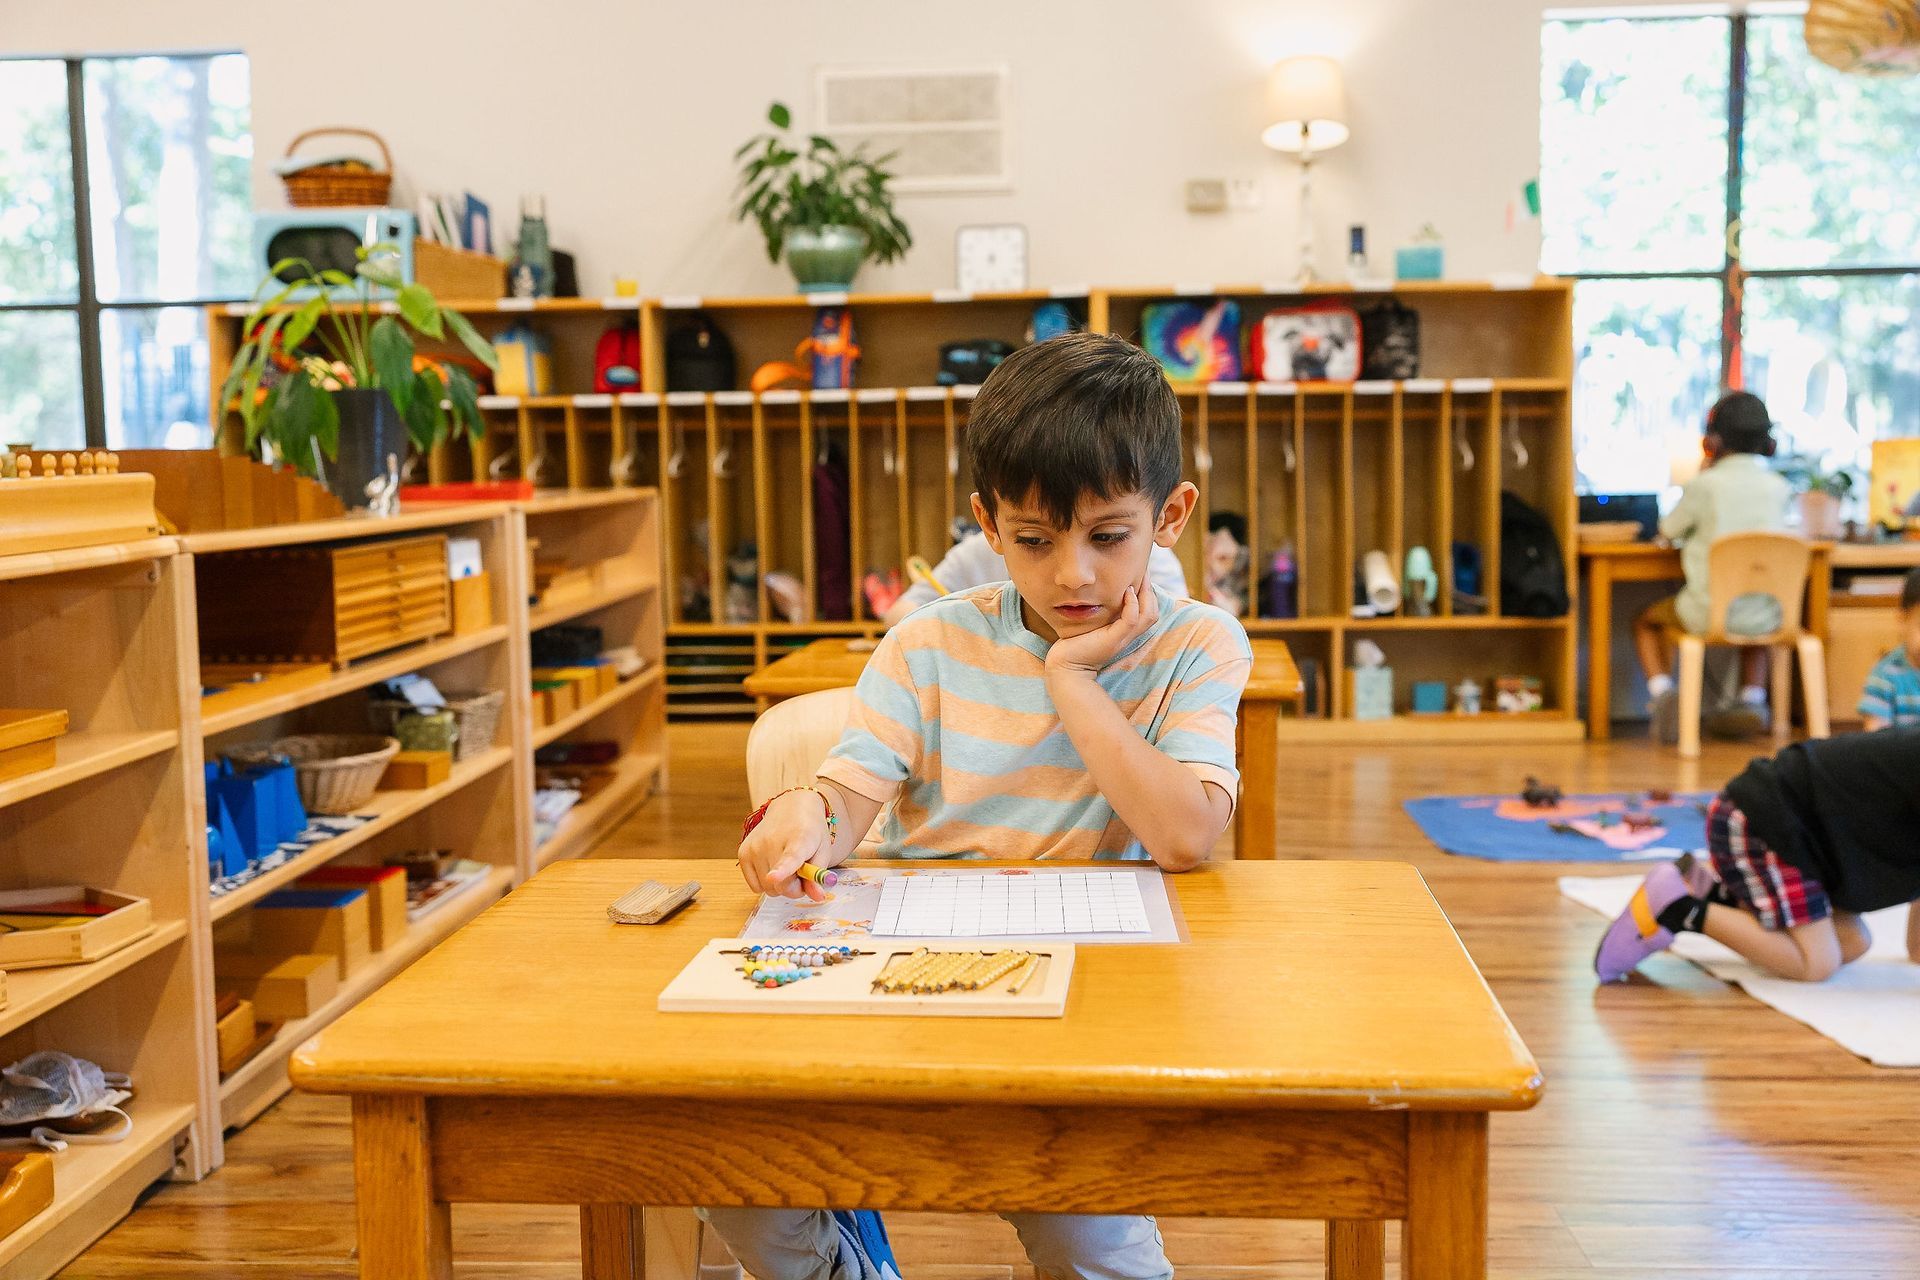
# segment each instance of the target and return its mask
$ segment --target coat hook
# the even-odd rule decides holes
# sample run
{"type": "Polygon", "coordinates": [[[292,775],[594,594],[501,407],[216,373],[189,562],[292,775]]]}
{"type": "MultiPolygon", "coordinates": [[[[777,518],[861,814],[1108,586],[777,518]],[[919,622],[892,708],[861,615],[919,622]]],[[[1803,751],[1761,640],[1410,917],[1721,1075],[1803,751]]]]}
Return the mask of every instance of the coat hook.
{"type": "Polygon", "coordinates": [[[1455,417],[1453,421],[1455,444],[1460,460],[1460,468],[1462,472],[1470,472],[1474,470],[1476,462],[1475,454],[1469,442],[1464,425],[1455,417]]]}
{"type": "Polygon", "coordinates": [[[686,452],[685,430],[683,426],[676,425],[674,429],[674,449],[665,466],[666,475],[671,479],[680,479],[684,471],[686,452]]]}
{"type": "Polygon", "coordinates": [[[1507,418],[1507,433],[1508,443],[1513,455],[1517,469],[1525,469],[1528,465],[1530,455],[1521,437],[1519,416],[1517,409],[1510,409],[1507,418]]]}

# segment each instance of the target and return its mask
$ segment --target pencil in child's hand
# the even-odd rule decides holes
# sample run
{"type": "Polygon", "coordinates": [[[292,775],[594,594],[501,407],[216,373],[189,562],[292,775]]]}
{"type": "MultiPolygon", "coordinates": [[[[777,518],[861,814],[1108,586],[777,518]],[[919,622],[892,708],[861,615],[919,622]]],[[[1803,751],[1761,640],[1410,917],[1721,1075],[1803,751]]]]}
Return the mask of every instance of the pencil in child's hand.
{"type": "Polygon", "coordinates": [[[838,872],[805,861],[796,870],[796,874],[802,878],[818,885],[824,889],[831,889],[838,883],[838,872]]]}

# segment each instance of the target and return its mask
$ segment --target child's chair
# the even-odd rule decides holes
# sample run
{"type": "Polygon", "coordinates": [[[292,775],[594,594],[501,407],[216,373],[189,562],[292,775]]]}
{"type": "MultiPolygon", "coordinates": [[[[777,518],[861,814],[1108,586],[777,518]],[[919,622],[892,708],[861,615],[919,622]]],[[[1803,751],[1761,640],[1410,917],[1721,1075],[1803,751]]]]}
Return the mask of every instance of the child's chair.
{"type": "MultiPolygon", "coordinates": [[[[808,693],[774,704],[752,725],[746,745],[746,768],[750,803],[757,806],[784,789],[812,783],[819,767],[844,730],[853,705],[854,690],[849,687],[808,693]]],[[[859,856],[871,856],[878,847],[878,832],[885,815],[884,809],[855,852],[859,856]]]]}
{"type": "Polygon", "coordinates": [[[1803,598],[1811,555],[1809,544],[1799,537],[1779,532],[1755,531],[1725,535],[1712,541],[1709,564],[1710,602],[1708,631],[1702,636],[1678,631],[1679,755],[1691,759],[1699,756],[1706,645],[1766,646],[1770,651],[1772,716],[1775,740],[1784,741],[1790,733],[1791,653],[1798,652],[1810,737],[1830,736],[1823,640],[1801,628],[1803,598]],[[1774,598],[1780,609],[1778,630],[1764,635],[1728,634],[1727,619],[1735,600],[1755,595],[1774,598]]]}

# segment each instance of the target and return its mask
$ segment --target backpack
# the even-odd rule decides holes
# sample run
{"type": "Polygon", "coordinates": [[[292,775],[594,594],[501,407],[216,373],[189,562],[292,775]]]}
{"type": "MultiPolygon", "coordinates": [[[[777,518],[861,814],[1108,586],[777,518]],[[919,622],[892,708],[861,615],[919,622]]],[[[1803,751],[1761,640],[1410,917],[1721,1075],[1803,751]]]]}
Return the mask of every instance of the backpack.
{"type": "Polygon", "coordinates": [[[1359,313],[1361,329],[1365,336],[1360,376],[1369,380],[1403,380],[1418,377],[1420,361],[1420,314],[1396,299],[1388,298],[1359,313]]]}
{"type": "Polygon", "coordinates": [[[1352,308],[1326,304],[1301,307],[1276,308],[1265,313],[1251,332],[1250,376],[1261,381],[1353,381],[1360,376],[1363,340],[1362,320],[1352,308]]]}
{"type": "Polygon", "coordinates": [[[638,324],[622,324],[608,328],[596,342],[595,353],[594,391],[602,393],[614,393],[638,390],[641,382],[641,359],[638,324]]]}
{"type": "Polygon", "coordinates": [[[735,389],[738,382],[734,349],[727,337],[703,311],[692,311],[670,329],[665,338],[665,359],[668,390],[709,392],[735,389]]]}
{"type": "Polygon", "coordinates": [[[1566,616],[1571,606],[1560,543],[1547,517],[1510,491],[1501,492],[1500,611],[1505,616],[1544,618],[1566,616]]]}

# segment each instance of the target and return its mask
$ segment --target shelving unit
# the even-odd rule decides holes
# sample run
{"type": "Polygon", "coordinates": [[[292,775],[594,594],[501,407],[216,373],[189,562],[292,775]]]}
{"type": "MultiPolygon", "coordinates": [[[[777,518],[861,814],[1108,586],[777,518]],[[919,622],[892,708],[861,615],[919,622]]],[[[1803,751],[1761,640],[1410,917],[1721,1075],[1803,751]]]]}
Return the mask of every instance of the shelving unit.
{"type": "MultiPolygon", "coordinates": [[[[47,1277],[119,1219],[157,1177],[200,1178],[222,1163],[224,1131],[249,1122],[287,1090],[286,1060],[298,1044],[466,923],[535,869],[531,814],[535,747],[564,738],[613,738],[623,744],[610,784],[577,809],[538,862],[581,853],[651,794],[664,775],[664,674],[656,492],[629,490],[546,494],[530,502],[424,506],[390,519],[347,518],[0,558],[0,707],[65,706],[71,718],[52,767],[0,783],[0,889],[80,882],[146,897],[153,904],[155,931],[95,963],[11,972],[0,1027],[0,1062],[57,1047],[135,1077],[134,1136],[120,1144],[72,1148],[56,1157],[57,1203],[0,1243],[0,1276],[47,1277]],[[310,684],[203,717],[194,570],[205,558],[272,547],[322,545],[438,531],[478,539],[491,580],[493,624],[372,655],[310,684]],[[296,732],[366,730],[369,688],[417,670],[451,691],[498,688],[507,694],[494,745],[427,789],[379,792],[357,811],[372,818],[229,893],[210,896],[201,763],[237,746],[296,732]],[[485,879],[445,900],[349,977],[327,1005],[281,1028],[265,1049],[223,1081],[218,1074],[213,1025],[215,938],[244,927],[246,913],[266,895],[329,862],[375,862],[408,848],[446,848],[489,865],[485,879]],[[646,669],[536,737],[531,721],[528,628],[563,620],[592,622],[645,657],[646,669]],[[530,609],[529,538],[596,579],[581,596],[530,609]]],[[[263,602],[274,599],[274,582],[250,584],[263,602]]]]}

